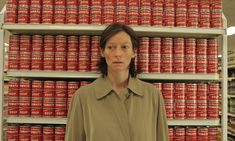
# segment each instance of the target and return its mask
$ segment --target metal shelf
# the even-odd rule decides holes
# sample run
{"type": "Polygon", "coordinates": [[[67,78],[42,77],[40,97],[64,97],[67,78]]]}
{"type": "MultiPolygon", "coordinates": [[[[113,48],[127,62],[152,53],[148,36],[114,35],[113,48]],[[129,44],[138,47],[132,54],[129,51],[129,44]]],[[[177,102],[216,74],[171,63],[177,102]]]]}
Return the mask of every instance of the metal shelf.
{"type": "Polygon", "coordinates": [[[228,69],[235,69],[235,65],[228,65],[228,69]]]}
{"type": "MultiPolygon", "coordinates": [[[[8,77],[31,77],[50,78],[97,78],[101,75],[100,73],[90,72],[79,72],[61,71],[8,71],[7,74],[8,77]]],[[[140,79],[151,80],[159,79],[164,80],[219,80],[219,75],[217,74],[180,74],[162,73],[141,73],[143,74],[138,74],[138,78],[140,79]]]]}
{"type": "Polygon", "coordinates": [[[230,81],[235,80],[235,77],[228,77],[228,81],[230,81]]]}
{"type": "Polygon", "coordinates": [[[6,119],[7,123],[21,123],[36,124],[66,124],[67,120],[67,118],[54,118],[38,117],[9,117],[6,119]]]}
{"type": "MultiPolygon", "coordinates": [[[[66,124],[67,122],[67,118],[53,118],[37,117],[8,117],[7,119],[7,123],[20,123],[37,124],[66,124]]],[[[200,120],[200,119],[191,120],[185,119],[179,120],[173,119],[175,120],[168,120],[168,125],[173,126],[207,126],[220,126],[219,119],[212,119],[214,120],[208,119],[204,119],[200,120]]]]}
{"type": "MultiPolygon", "coordinates": [[[[16,34],[36,34],[34,33],[41,34],[52,34],[56,35],[61,34],[67,35],[65,34],[71,35],[69,34],[76,35],[86,34],[89,35],[100,35],[102,32],[107,26],[107,25],[84,24],[74,25],[76,24],[23,24],[4,24],[3,27],[4,30],[9,30],[11,33],[16,34]]],[[[170,37],[207,37],[205,38],[213,37],[225,34],[225,30],[221,29],[200,28],[178,27],[167,27],[147,26],[131,26],[136,32],[138,36],[160,36],[165,37],[163,36],[170,37]]]]}
{"type": "Polygon", "coordinates": [[[228,95],[228,98],[235,98],[235,95],[228,95]]]}
{"type": "Polygon", "coordinates": [[[191,119],[193,120],[187,119],[175,119],[171,120],[168,120],[168,125],[177,126],[219,126],[220,124],[220,119],[191,119]]]}
{"type": "Polygon", "coordinates": [[[235,134],[230,132],[231,131],[228,131],[228,135],[230,135],[234,137],[235,137],[235,134]]]}
{"type": "Polygon", "coordinates": [[[229,113],[228,112],[228,116],[235,117],[235,114],[229,113]]]}

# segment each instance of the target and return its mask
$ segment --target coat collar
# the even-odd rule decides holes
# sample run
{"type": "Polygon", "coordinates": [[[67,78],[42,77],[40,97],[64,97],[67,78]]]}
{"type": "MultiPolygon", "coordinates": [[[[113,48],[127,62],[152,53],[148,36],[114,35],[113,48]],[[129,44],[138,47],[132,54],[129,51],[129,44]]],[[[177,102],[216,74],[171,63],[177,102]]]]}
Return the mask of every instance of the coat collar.
{"type": "MultiPolygon", "coordinates": [[[[94,81],[95,91],[95,95],[97,99],[100,99],[104,97],[109,94],[112,90],[112,86],[111,85],[107,79],[106,75],[105,77],[102,76],[100,77],[94,81]]],[[[144,93],[143,92],[140,82],[141,81],[136,78],[130,77],[129,80],[128,85],[128,89],[131,91],[135,94],[141,96],[143,96],[144,93]]]]}

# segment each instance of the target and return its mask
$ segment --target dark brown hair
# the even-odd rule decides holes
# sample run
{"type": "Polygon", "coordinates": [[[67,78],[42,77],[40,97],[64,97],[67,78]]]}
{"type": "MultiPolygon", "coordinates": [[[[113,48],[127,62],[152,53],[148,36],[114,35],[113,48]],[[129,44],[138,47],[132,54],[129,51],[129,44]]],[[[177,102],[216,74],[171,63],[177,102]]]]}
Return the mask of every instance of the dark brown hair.
{"type": "MultiPolygon", "coordinates": [[[[101,35],[100,43],[100,47],[102,51],[104,51],[107,40],[109,39],[116,34],[122,31],[123,31],[129,35],[131,39],[132,45],[134,50],[137,49],[138,45],[138,38],[136,34],[133,29],[126,25],[117,23],[113,23],[115,24],[110,24],[103,32],[101,35]]],[[[100,70],[103,75],[107,75],[107,65],[106,61],[104,57],[101,57],[98,65],[100,70]]],[[[129,72],[132,77],[136,77],[135,63],[135,59],[133,58],[132,57],[129,67],[129,72]]]]}

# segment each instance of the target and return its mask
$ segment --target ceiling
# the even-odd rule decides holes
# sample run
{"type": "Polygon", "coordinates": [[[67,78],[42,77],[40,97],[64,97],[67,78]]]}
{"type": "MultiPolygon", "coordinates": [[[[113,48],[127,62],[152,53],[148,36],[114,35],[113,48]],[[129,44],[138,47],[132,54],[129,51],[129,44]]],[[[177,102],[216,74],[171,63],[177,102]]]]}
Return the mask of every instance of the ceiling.
{"type": "MultiPolygon", "coordinates": [[[[235,26],[235,14],[234,16],[235,10],[235,0],[223,0],[223,12],[225,16],[227,19],[227,23],[228,27],[233,26],[235,26]]],[[[228,50],[231,50],[235,52],[235,35],[231,36],[229,36],[228,39],[228,50]]],[[[4,5],[6,0],[0,0],[0,8],[1,10],[4,5]]]]}

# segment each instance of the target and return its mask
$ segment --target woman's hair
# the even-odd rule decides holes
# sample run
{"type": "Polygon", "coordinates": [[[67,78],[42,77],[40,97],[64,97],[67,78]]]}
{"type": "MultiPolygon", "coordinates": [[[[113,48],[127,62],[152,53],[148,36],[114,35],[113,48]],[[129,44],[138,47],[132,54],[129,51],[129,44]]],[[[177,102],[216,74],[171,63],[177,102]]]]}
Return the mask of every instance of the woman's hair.
{"type": "MultiPolygon", "coordinates": [[[[136,34],[133,29],[126,25],[118,23],[113,23],[115,24],[111,24],[102,32],[100,40],[100,45],[101,51],[104,51],[105,47],[106,44],[109,39],[116,34],[122,31],[126,33],[130,36],[132,44],[132,46],[134,50],[137,49],[138,45],[138,38],[136,34]]],[[[100,70],[103,75],[103,76],[107,75],[107,65],[106,61],[104,57],[101,57],[99,62],[98,65],[100,70]]],[[[132,77],[136,77],[135,64],[135,58],[132,58],[129,67],[129,72],[132,77]]]]}

